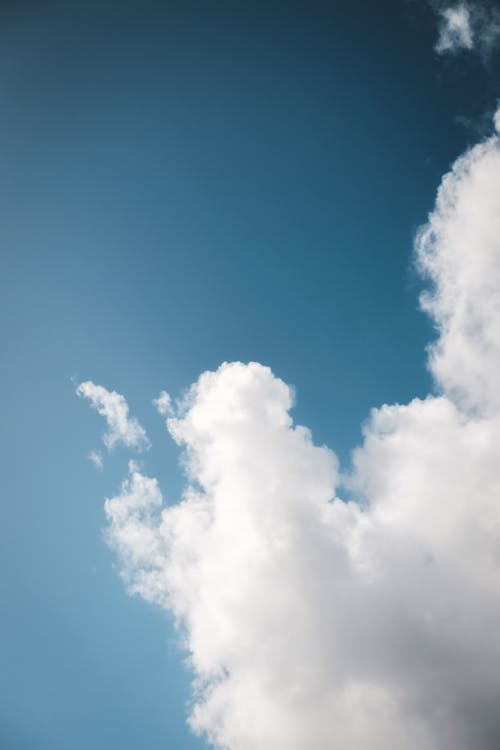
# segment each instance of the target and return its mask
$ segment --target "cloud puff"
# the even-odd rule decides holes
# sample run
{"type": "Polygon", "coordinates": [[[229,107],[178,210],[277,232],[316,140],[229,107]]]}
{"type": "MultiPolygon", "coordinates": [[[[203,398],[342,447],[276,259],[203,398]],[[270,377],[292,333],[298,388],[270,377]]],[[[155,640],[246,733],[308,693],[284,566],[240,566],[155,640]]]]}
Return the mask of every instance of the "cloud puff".
{"type": "Polygon", "coordinates": [[[439,333],[438,341],[430,348],[430,367],[439,385],[464,411],[495,414],[500,406],[500,262],[500,152],[497,135],[475,147],[458,160],[443,180],[438,193],[435,209],[417,239],[417,258],[421,269],[432,281],[433,289],[422,297],[423,307],[434,317],[439,333]]]}
{"type": "Polygon", "coordinates": [[[167,417],[173,413],[173,407],[171,398],[167,391],[163,390],[156,399],[153,400],[153,404],[159,413],[161,415],[167,417]]]}
{"type": "Polygon", "coordinates": [[[88,457],[94,465],[98,470],[102,470],[103,468],[103,458],[101,452],[92,450],[94,451],[90,452],[88,457]]]}
{"type": "Polygon", "coordinates": [[[104,416],[107,422],[108,430],[103,437],[103,442],[110,451],[120,442],[129,447],[133,447],[141,450],[150,446],[145,430],[135,418],[129,416],[129,408],[124,396],[114,391],[109,391],[105,388],[90,381],[86,381],[79,384],[76,389],[76,393],[81,397],[87,398],[100,415],[104,416]]]}
{"type": "Polygon", "coordinates": [[[499,106],[496,111],[494,115],[494,123],[495,129],[498,135],[500,135],[500,106],[499,106]]]}
{"type": "Polygon", "coordinates": [[[440,11],[441,20],[440,18],[439,38],[435,48],[438,53],[456,51],[462,49],[470,50],[473,46],[473,37],[469,9],[465,4],[461,4],[454,7],[448,7],[440,11]]]}
{"type": "Polygon", "coordinates": [[[191,388],[180,413],[167,419],[168,431],[185,452],[187,486],[179,504],[166,507],[156,480],[145,476],[133,464],[117,496],[106,501],[108,542],[116,549],[129,591],[174,612],[196,677],[189,725],[221,750],[330,750],[334,747],[356,750],[491,750],[500,746],[500,459],[500,143],[496,136],[463,155],[443,181],[434,210],[417,238],[418,263],[433,284],[422,303],[435,320],[439,337],[430,349],[430,365],[442,394],[374,410],[364,429],[364,443],[354,452],[350,491],[357,501],[343,502],[336,455],[326,447],[314,445],[309,431],[291,421],[292,390],[262,364],[225,363],[215,372],[204,372],[191,388]]]}
{"type": "Polygon", "coordinates": [[[443,6],[442,2],[431,0],[431,4],[438,14],[439,18],[439,37],[434,49],[440,54],[475,50],[484,56],[490,54],[500,39],[500,10],[495,5],[488,2],[475,2],[471,1],[443,6]]]}

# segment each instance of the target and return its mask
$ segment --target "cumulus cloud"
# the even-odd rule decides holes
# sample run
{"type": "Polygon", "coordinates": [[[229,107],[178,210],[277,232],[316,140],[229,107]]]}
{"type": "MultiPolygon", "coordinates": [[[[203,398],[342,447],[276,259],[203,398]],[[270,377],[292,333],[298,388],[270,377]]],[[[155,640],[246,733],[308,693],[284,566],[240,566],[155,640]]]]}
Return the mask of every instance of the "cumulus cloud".
{"type": "Polygon", "coordinates": [[[500,460],[500,144],[497,135],[464,154],[442,181],[435,207],[416,241],[417,262],[432,284],[422,303],[435,320],[438,338],[430,350],[430,366],[441,392],[405,404],[374,408],[354,456],[349,485],[353,501],[343,502],[337,459],[328,447],[315,445],[308,429],[292,422],[293,391],[262,364],[224,363],[216,372],[204,372],[190,390],[181,410],[167,419],[168,432],[184,451],[188,482],[180,503],[165,507],[157,481],[142,474],[133,463],[118,495],[105,501],[108,540],[120,556],[122,573],[130,592],[174,612],[195,676],[190,726],[221,750],[331,750],[338,747],[353,750],[492,750],[500,746],[500,460]]]}
{"type": "Polygon", "coordinates": [[[88,399],[95,410],[107,420],[108,430],[103,436],[103,442],[109,450],[113,449],[118,443],[122,443],[128,447],[133,447],[139,449],[148,448],[150,444],[144,428],[140,424],[137,419],[129,416],[129,408],[124,396],[114,391],[109,391],[105,388],[90,381],[86,381],[79,384],[76,389],[77,395],[88,399]]]}
{"type": "Polygon", "coordinates": [[[431,4],[439,16],[439,36],[435,48],[439,54],[454,53],[474,50],[485,56],[489,55],[500,39],[500,9],[490,2],[476,2],[470,0],[456,4],[446,5],[439,1],[431,0],[431,4]]]}
{"type": "Polygon", "coordinates": [[[445,176],[438,193],[435,209],[417,239],[417,256],[420,267],[433,283],[433,289],[422,297],[422,305],[433,317],[439,332],[439,339],[430,349],[430,367],[439,385],[466,412],[495,414],[500,405],[500,255],[499,250],[500,228],[500,154],[497,134],[490,139],[479,144],[458,160],[449,174],[445,176]]]}

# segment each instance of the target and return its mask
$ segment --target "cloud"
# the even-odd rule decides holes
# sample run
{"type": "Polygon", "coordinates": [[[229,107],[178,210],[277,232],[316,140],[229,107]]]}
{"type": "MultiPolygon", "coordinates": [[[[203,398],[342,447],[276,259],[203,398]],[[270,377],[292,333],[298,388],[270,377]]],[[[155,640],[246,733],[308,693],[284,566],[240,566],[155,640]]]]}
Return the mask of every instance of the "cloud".
{"type": "Polygon", "coordinates": [[[114,391],[109,391],[105,388],[90,381],[86,381],[79,384],[76,389],[77,395],[88,399],[94,409],[107,420],[108,430],[103,437],[103,442],[109,450],[113,449],[118,443],[122,443],[128,447],[133,447],[141,450],[150,446],[145,430],[135,418],[129,416],[129,408],[124,396],[114,391]]]}
{"type": "Polygon", "coordinates": [[[91,451],[88,456],[89,460],[91,460],[94,465],[98,470],[102,470],[103,468],[103,459],[102,454],[98,451],[91,451]]]}
{"type": "Polygon", "coordinates": [[[499,106],[496,111],[494,115],[494,124],[496,132],[500,135],[500,106],[499,106]]]}
{"type": "Polygon", "coordinates": [[[118,554],[129,591],[174,612],[195,677],[190,726],[221,750],[330,750],[334,747],[356,750],[491,750],[500,746],[500,596],[500,142],[496,135],[463,155],[443,179],[434,209],[416,241],[417,262],[432,284],[422,303],[435,320],[438,338],[431,347],[429,363],[440,392],[404,405],[386,405],[373,410],[355,454],[348,488],[357,501],[343,502],[337,458],[327,447],[315,445],[308,429],[292,422],[293,390],[259,363],[225,363],[215,372],[204,372],[190,390],[181,410],[167,420],[168,431],[184,451],[188,483],[180,503],[165,507],[157,481],[142,474],[133,463],[118,495],[106,501],[107,538],[118,554]]]}
{"type": "Polygon", "coordinates": [[[465,4],[461,4],[454,7],[449,7],[441,10],[441,14],[439,33],[439,38],[435,48],[438,53],[449,52],[454,52],[458,50],[465,49],[470,50],[473,46],[473,37],[470,18],[470,12],[468,8],[465,4]]]}
{"type": "Polygon", "coordinates": [[[437,196],[436,206],[427,223],[417,237],[417,258],[421,269],[432,281],[433,289],[422,296],[422,305],[433,317],[439,332],[439,338],[430,349],[430,367],[439,386],[466,412],[494,415],[500,406],[500,256],[499,249],[500,227],[500,153],[497,134],[469,151],[455,163],[452,170],[443,180],[437,196]]]}
{"type": "Polygon", "coordinates": [[[500,39],[500,9],[490,2],[476,2],[470,0],[456,4],[446,5],[435,0],[431,0],[431,5],[437,13],[439,18],[439,37],[434,49],[440,54],[455,53],[473,50],[486,57],[490,54],[500,39]]]}
{"type": "Polygon", "coordinates": [[[170,396],[167,391],[163,390],[156,399],[153,400],[153,404],[159,413],[161,415],[166,417],[172,414],[173,410],[172,401],[170,396]]]}

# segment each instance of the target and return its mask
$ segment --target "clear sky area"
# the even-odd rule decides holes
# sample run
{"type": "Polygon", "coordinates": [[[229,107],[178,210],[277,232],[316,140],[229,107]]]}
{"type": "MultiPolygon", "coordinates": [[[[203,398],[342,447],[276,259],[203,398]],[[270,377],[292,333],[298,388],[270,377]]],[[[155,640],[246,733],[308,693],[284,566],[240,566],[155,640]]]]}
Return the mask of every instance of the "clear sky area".
{"type": "MultiPolygon", "coordinates": [[[[216,493],[213,476],[222,476],[236,451],[252,457],[216,486],[241,499],[262,469],[263,497],[276,480],[262,468],[265,452],[280,477],[299,468],[293,486],[329,472],[322,455],[263,434],[260,453],[246,445],[251,429],[220,437],[226,459],[205,465],[205,432],[208,446],[221,436],[211,414],[239,413],[248,378],[254,378],[264,416],[286,412],[293,398],[293,424],[307,425],[315,446],[327,445],[336,455],[340,477],[352,475],[352,451],[362,443],[371,410],[444,393],[457,406],[491,418],[494,400],[488,382],[472,386],[452,379],[466,369],[458,358],[430,367],[426,349],[449,319],[449,307],[433,311],[434,320],[420,309],[419,297],[428,284],[416,269],[415,238],[434,207],[442,177],[463,152],[493,135],[493,119],[500,93],[500,9],[494,3],[332,0],[331,2],[6,2],[0,5],[0,294],[3,359],[1,568],[2,614],[0,621],[0,750],[307,750],[303,739],[309,718],[286,734],[288,712],[282,705],[267,717],[271,688],[264,707],[240,723],[260,723],[261,735],[246,734],[234,720],[251,693],[245,645],[266,641],[275,604],[248,595],[243,624],[262,606],[270,622],[261,617],[247,640],[245,627],[214,605],[203,621],[199,613],[214,570],[237,569],[239,557],[205,558],[193,570],[211,570],[192,590],[182,578],[190,564],[178,552],[179,580],[158,578],[167,593],[151,593],[135,567],[141,554],[127,547],[121,511],[102,501],[157,490],[139,483],[155,476],[167,508],[176,508],[186,486],[186,463],[192,492],[216,493]],[[257,362],[271,369],[227,370],[200,386],[187,406],[170,411],[204,371],[216,371],[223,362],[257,362]],[[214,642],[209,650],[198,645],[200,621],[210,632],[238,631],[242,652],[214,642]],[[193,694],[193,674],[213,686],[231,676],[230,695],[215,693],[219,702],[193,694]],[[106,425],[85,397],[108,418],[107,446],[100,439],[106,425]],[[488,408],[470,395],[488,392],[488,408]],[[162,390],[171,395],[155,409],[153,403],[162,390]],[[124,395],[109,406],[110,392],[124,395]]],[[[424,716],[422,750],[464,750],[475,732],[450,719],[442,735],[428,719],[419,697],[411,716],[424,716]]],[[[341,750],[366,750],[362,734],[352,734],[347,713],[336,717],[341,750]]],[[[341,499],[376,496],[371,484],[339,479],[341,499]]],[[[387,750],[411,750],[385,717],[379,737],[387,750]]],[[[500,727],[467,746],[475,750],[497,750],[500,727]]],[[[308,750],[331,750],[317,717],[308,750]]],[[[500,192],[500,174],[493,170],[485,204],[500,192]]],[[[245,509],[233,519],[238,532],[254,526],[245,509]]],[[[372,664],[371,679],[391,694],[380,666],[372,664]]],[[[438,287],[445,275],[436,265],[427,269],[438,287]]],[[[253,591],[243,572],[233,590],[253,591]]],[[[280,572],[273,592],[290,590],[280,572]]],[[[302,629],[287,650],[300,652],[302,629]]],[[[499,263],[487,267],[492,289],[499,263]]],[[[306,698],[294,712],[309,717],[306,698]]],[[[296,556],[270,572],[295,566],[296,556]]],[[[483,620],[499,632],[494,613],[483,620]]],[[[372,455],[359,461],[358,480],[372,455]]],[[[440,559],[421,541],[427,559],[440,559]]],[[[294,496],[291,478],[282,496],[294,496]]],[[[315,562],[330,577],[329,563],[315,562]]]]}

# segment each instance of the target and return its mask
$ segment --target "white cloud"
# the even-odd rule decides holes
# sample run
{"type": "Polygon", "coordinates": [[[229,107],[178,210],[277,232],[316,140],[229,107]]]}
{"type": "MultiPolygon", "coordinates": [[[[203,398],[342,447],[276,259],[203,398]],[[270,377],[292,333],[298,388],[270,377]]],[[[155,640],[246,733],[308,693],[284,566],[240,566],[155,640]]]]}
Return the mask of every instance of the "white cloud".
{"type": "Polygon", "coordinates": [[[101,452],[97,451],[91,451],[88,457],[94,465],[98,470],[102,470],[103,468],[103,458],[101,452]]]}
{"type": "Polygon", "coordinates": [[[500,405],[500,255],[499,250],[500,228],[500,153],[498,137],[495,136],[473,148],[456,162],[451,172],[443,179],[433,213],[417,238],[417,254],[421,268],[434,282],[434,289],[422,298],[423,305],[435,319],[440,337],[430,350],[430,367],[438,383],[464,410],[495,414],[500,405]]]}
{"type": "Polygon", "coordinates": [[[463,3],[456,6],[443,9],[440,13],[441,17],[440,21],[439,38],[435,48],[438,53],[448,52],[452,52],[464,49],[470,50],[473,46],[473,38],[470,19],[470,12],[467,6],[463,3]]]}
{"type": "Polygon", "coordinates": [[[173,407],[171,398],[167,391],[163,390],[156,399],[153,400],[153,404],[159,413],[161,415],[167,417],[173,413],[173,407]]]}
{"type": "Polygon", "coordinates": [[[129,416],[129,408],[124,396],[114,391],[109,391],[105,388],[90,381],[86,381],[79,384],[76,389],[77,395],[87,398],[100,415],[104,416],[107,422],[108,430],[102,438],[109,451],[120,442],[129,447],[134,447],[138,449],[148,448],[150,444],[144,429],[135,418],[129,416]]]}
{"type": "Polygon", "coordinates": [[[499,105],[494,115],[494,124],[497,134],[500,134],[500,107],[499,105]]]}
{"type": "Polygon", "coordinates": [[[182,630],[196,680],[190,724],[220,750],[330,750],[334,747],[356,750],[491,750],[500,746],[500,460],[500,144],[496,136],[463,155],[443,181],[434,210],[417,240],[418,259],[435,286],[423,302],[436,321],[439,337],[431,350],[430,365],[443,394],[374,410],[354,457],[351,491],[359,503],[340,501],[337,459],[329,449],[314,445],[308,429],[293,424],[289,412],[294,398],[290,388],[259,363],[230,363],[202,375],[191,388],[182,412],[166,420],[171,435],[185,451],[188,484],[181,502],[165,508],[157,482],[132,466],[119,494],[105,503],[109,542],[118,552],[129,591],[173,611],[182,630]]]}
{"type": "Polygon", "coordinates": [[[497,44],[500,38],[500,9],[492,3],[486,1],[480,2],[472,0],[444,6],[440,0],[430,0],[431,5],[439,15],[439,36],[435,48],[439,54],[452,53],[475,50],[483,56],[488,56],[497,44]]]}

